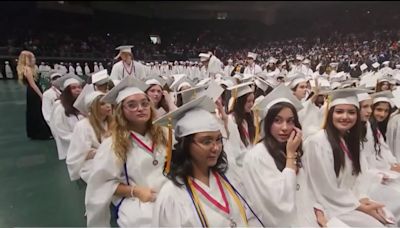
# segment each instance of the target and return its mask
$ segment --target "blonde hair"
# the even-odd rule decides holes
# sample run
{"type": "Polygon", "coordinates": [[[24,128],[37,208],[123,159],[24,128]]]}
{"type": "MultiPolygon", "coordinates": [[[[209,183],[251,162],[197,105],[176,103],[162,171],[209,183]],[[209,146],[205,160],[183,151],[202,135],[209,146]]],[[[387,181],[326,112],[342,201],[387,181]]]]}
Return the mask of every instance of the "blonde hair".
{"type": "Polygon", "coordinates": [[[112,117],[110,116],[106,117],[105,121],[107,124],[107,129],[104,128],[102,124],[102,120],[100,120],[100,112],[99,114],[101,104],[103,103],[99,100],[105,95],[100,95],[102,96],[99,96],[94,100],[89,108],[89,113],[88,117],[87,117],[90,123],[94,130],[97,139],[100,144],[102,141],[102,136],[106,137],[110,135],[110,129],[112,125],[112,117]]]}
{"type": "Polygon", "coordinates": [[[18,60],[17,68],[18,80],[20,84],[24,84],[24,75],[26,67],[32,68],[31,69],[34,80],[37,80],[38,78],[36,65],[32,66],[29,66],[28,63],[28,59],[34,57],[34,55],[32,52],[25,50],[20,53],[18,60]]]}
{"type": "MultiPolygon", "coordinates": [[[[113,150],[118,159],[123,162],[126,162],[127,156],[128,151],[131,149],[132,145],[130,136],[130,132],[128,128],[128,121],[123,113],[122,106],[122,102],[116,106],[114,117],[114,123],[111,129],[112,138],[113,150]]],[[[151,116],[147,124],[147,132],[149,133],[154,145],[158,146],[162,146],[162,145],[166,146],[167,140],[164,132],[162,127],[152,124],[153,119],[155,119],[156,114],[154,106],[151,102],[151,116]]],[[[146,94],[146,98],[150,101],[150,99],[146,94]]]]}

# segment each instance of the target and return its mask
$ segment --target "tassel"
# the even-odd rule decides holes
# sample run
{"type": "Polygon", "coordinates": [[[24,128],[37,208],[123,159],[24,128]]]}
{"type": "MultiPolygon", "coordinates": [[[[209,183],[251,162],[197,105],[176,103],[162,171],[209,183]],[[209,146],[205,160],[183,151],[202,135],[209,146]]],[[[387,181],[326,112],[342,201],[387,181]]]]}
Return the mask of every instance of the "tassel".
{"type": "Polygon", "coordinates": [[[321,128],[321,129],[325,129],[327,123],[329,108],[332,98],[330,95],[329,95],[326,100],[324,113],[323,122],[321,128]]]}
{"type": "Polygon", "coordinates": [[[259,114],[259,110],[255,110],[254,113],[254,119],[255,131],[255,135],[253,143],[255,145],[257,142],[258,144],[260,131],[259,114]]]}
{"type": "Polygon", "coordinates": [[[164,171],[164,173],[169,174],[170,170],[172,155],[172,119],[170,116],[168,119],[168,135],[166,159],[166,163],[164,171]]]}
{"type": "Polygon", "coordinates": [[[237,89],[233,89],[232,91],[232,95],[230,99],[229,98],[228,108],[229,106],[228,113],[231,113],[233,110],[236,102],[237,94],[238,93],[237,89]]]}

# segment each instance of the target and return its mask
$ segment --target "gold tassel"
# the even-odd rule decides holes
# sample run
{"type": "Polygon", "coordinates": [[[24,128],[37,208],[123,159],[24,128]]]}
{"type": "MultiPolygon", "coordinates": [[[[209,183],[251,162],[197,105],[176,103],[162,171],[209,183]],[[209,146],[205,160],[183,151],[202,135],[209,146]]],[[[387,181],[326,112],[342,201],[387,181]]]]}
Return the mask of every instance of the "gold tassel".
{"type": "Polygon", "coordinates": [[[167,174],[169,174],[170,170],[172,155],[172,119],[170,116],[168,119],[168,136],[166,156],[166,163],[164,171],[167,174]]]}
{"type": "Polygon", "coordinates": [[[255,135],[253,143],[255,145],[257,142],[258,144],[260,131],[259,114],[259,110],[254,110],[254,119],[255,131],[255,135]]]}
{"type": "Polygon", "coordinates": [[[325,129],[327,123],[329,108],[332,98],[329,94],[326,101],[326,104],[324,112],[323,122],[321,128],[321,129],[325,129]]]}
{"type": "Polygon", "coordinates": [[[233,110],[236,102],[237,94],[238,93],[237,89],[233,89],[232,92],[231,97],[228,104],[229,106],[228,105],[229,109],[228,107],[228,113],[231,113],[233,110]]]}

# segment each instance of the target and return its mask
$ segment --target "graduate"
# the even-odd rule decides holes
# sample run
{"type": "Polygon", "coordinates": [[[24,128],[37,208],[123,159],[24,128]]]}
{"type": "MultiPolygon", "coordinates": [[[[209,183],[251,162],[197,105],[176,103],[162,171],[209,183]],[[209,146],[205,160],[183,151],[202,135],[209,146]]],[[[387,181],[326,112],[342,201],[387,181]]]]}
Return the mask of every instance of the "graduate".
{"type": "Polygon", "coordinates": [[[163,175],[163,167],[166,155],[167,131],[161,127],[152,124],[156,113],[150,99],[144,92],[148,88],[147,84],[136,79],[132,76],[127,76],[116,86],[105,95],[101,101],[115,105],[114,122],[111,132],[111,137],[104,140],[98,149],[94,158],[91,173],[87,183],[85,201],[87,216],[87,226],[110,226],[110,204],[112,204],[117,224],[121,227],[145,227],[151,225],[153,214],[152,214],[154,203],[161,188],[167,180],[163,175]]]}
{"type": "Polygon", "coordinates": [[[257,58],[257,54],[252,52],[248,52],[247,59],[247,65],[244,70],[244,73],[247,74],[257,75],[262,72],[262,68],[257,64],[255,62],[257,58]]]}
{"type": "Polygon", "coordinates": [[[71,181],[81,179],[86,182],[87,182],[90,175],[93,159],[99,146],[104,139],[110,136],[110,132],[112,109],[111,105],[101,101],[101,99],[104,95],[104,93],[99,91],[94,91],[92,85],[87,84],[75,102],[74,105],[80,112],[86,116],[86,118],[82,119],[75,125],[66,159],[66,163],[71,181]]]}
{"type": "Polygon", "coordinates": [[[398,108],[398,110],[394,112],[392,116],[391,116],[387,125],[386,137],[386,141],[390,149],[398,162],[400,162],[400,141],[398,138],[400,130],[400,111],[398,108]]]}
{"type": "Polygon", "coordinates": [[[328,219],[336,217],[346,224],[350,226],[362,227],[367,226],[379,227],[387,223],[383,216],[383,209],[384,205],[371,200],[366,193],[368,189],[367,184],[370,182],[362,172],[366,165],[360,157],[360,131],[361,125],[359,104],[357,94],[365,92],[365,90],[351,88],[347,89],[339,89],[332,92],[329,104],[325,118],[325,122],[322,129],[305,140],[303,149],[305,152],[302,159],[310,191],[318,204],[323,208],[324,214],[328,219]]]}
{"type": "Polygon", "coordinates": [[[100,91],[104,93],[106,93],[108,92],[110,79],[108,73],[107,75],[107,70],[101,70],[103,71],[99,71],[93,74],[92,73],[91,80],[93,85],[96,91],[100,91]]]}
{"type": "Polygon", "coordinates": [[[251,148],[253,146],[255,137],[255,129],[254,118],[253,113],[251,109],[253,106],[255,98],[253,88],[250,86],[253,86],[253,82],[248,82],[226,88],[231,91],[231,97],[229,101],[229,118],[232,119],[237,126],[237,131],[239,134],[239,138],[241,142],[241,147],[243,150],[251,148]]]}
{"type": "Polygon", "coordinates": [[[205,95],[203,95],[159,119],[154,123],[164,126],[170,125],[174,126],[177,142],[174,147],[171,162],[167,161],[165,172],[169,180],[162,189],[156,202],[152,226],[159,227],[232,227],[257,226],[262,225],[252,209],[242,185],[239,177],[232,172],[228,174],[229,168],[224,150],[224,139],[221,133],[222,126],[211,112],[215,109],[214,101],[205,95]]]}
{"type": "Polygon", "coordinates": [[[50,124],[50,119],[52,111],[53,110],[55,101],[58,99],[61,93],[59,89],[55,86],[54,82],[62,76],[61,74],[54,70],[50,72],[51,87],[48,89],[43,93],[42,106],[42,110],[43,116],[49,126],[50,124]]]}
{"type": "Polygon", "coordinates": [[[73,105],[75,101],[80,94],[82,90],[82,86],[83,80],[77,76],[72,74],[68,74],[56,80],[56,84],[61,90],[60,98],[60,102],[56,102],[52,115],[51,113],[50,126],[52,130],[56,135],[54,137],[58,137],[60,142],[59,148],[57,144],[59,160],[64,160],[66,157],[72,135],[75,125],[78,121],[84,118],[84,117],[73,105]]]}
{"type": "Polygon", "coordinates": [[[157,76],[146,80],[145,84],[149,85],[149,87],[145,92],[149,97],[153,103],[155,108],[156,108],[156,118],[158,118],[167,113],[176,109],[177,108],[173,101],[172,97],[170,95],[167,91],[163,89],[166,84],[166,81],[162,78],[157,76]]]}
{"type": "Polygon", "coordinates": [[[249,195],[257,200],[255,206],[261,217],[262,222],[267,226],[311,226],[318,227],[317,218],[313,210],[313,200],[309,193],[305,175],[301,163],[303,153],[302,146],[302,137],[301,126],[297,114],[297,112],[303,108],[300,102],[285,85],[280,85],[259,102],[257,105],[261,111],[261,128],[263,129],[262,140],[246,153],[244,158],[242,170],[244,185],[249,195]]]}
{"type": "Polygon", "coordinates": [[[133,54],[131,48],[134,46],[128,45],[123,45],[125,46],[120,46],[115,49],[119,51],[119,54],[113,59],[117,59],[121,58],[121,60],[113,65],[110,76],[111,79],[116,80],[114,79],[121,80],[127,76],[132,76],[140,80],[145,80],[146,77],[145,68],[142,64],[138,62],[133,60],[133,54]]]}
{"type": "Polygon", "coordinates": [[[361,135],[361,156],[365,157],[368,165],[367,171],[373,175],[378,176],[375,182],[371,184],[368,194],[371,198],[385,204],[388,209],[393,213],[395,219],[399,222],[400,210],[400,203],[392,199],[400,197],[400,165],[390,150],[389,146],[385,143],[382,135],[376,130],[374,133],[369,122],[372,111],[371,107],[372,103],[372,98],[368,93],[357,94],[360,105],[360,110],[362,126],[361,135]]]}

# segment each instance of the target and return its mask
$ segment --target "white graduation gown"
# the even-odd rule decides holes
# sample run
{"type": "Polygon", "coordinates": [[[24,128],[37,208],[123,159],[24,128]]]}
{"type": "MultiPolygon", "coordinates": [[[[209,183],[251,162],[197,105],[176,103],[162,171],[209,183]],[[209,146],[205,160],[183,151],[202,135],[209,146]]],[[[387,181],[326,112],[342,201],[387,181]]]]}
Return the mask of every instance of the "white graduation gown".
{"type": "Polygon", "coordinates": [[[295,171],[289,168],[285,168],[281,171],[277,168],[272,156],[269,153],[263,142],[260,142],[247,153],[244,158],[242,172],[244,185],[249,195],[252,196],[256,203],[255,206],[260,215],[264,225],[269,226],[311,226],[318,227],[313,210],[314,201],[308,190],[304,171],[301,167],[297,176],[295,171]]]}
{"type": "Polygon", "coordinates": [[[77,116],[71,114],[68,118],[65,114],[65,110],[62,104],[60,103],[60,104],[55,106],[54,108],[54,112],[51,117],[50,124],[54,130],[54,132],[59,139],[60,141],[60,145],[57,145],[58,154],[60,160],[64,160],[66,157],[73,131],[75,126],[78,121],[84,118],[82,115],[78,114],[77,116]]]}
{"type": "Polygon", "coordinates": [[[42,106],[42,112],[43,116],[46,121],[49,126],[50,124],[50,119],[54,106],[55,101],[59,98],[60,94],[60,91],[53,86],[52,87],[48,89],[43,93],[42,106]]]}
{"type": "MultiPolygon", "coordinates": [[[[87,184],[85,202],[87,214],[87,226],[91,227],[95,226],[110,227],[110,203],[117,205],[122,199],[122,197],[114,196],[116,189],[120,183],[127,184],[124,169],[124,163],[117,158],[112,149],[112,138],[108,137],[100,146],[93,161],[92,171],[87,184]]],[[[158,192],[167,180],[163,175],[163,168],[165,160],[165,146],[156,146],[155,151],[155,158],[159,161],[155,167],[153,164],[153,155],[133,140],[132,141],[132,148],[127,154],[127,158],[126,165],[129,184],[133,185],[149,187],[158,192]]],[[[154,203],[152,202],[143,203],[137,198],[125,198],[122,203],[119,209],[117,222],[120,227],[142,227],[151,225],[153,215],[152,214],[154,203]]],[[[152,142],[148,133],[144,136],[134,133],[137,137],[151,148],[152,142]]]]}
{"type": "MultiPolygon", "coordinates": [[[[361,226],[359,227],[369,226],[382,227],[381,223],[370,216],[355,209],[360,205],[359,199],[367,197],[366,192],[369,187],[368,185],[370,181],[365,174],[360,173],[357,177],[352,175],[352,163],[349,157],[345,154],[345,165],[340,172],[339,177],[336,177],[334,167],[333,152],[324,129],[322,129],[315,134],[309,137],[304,143],[303,165],[307,178],[307,183],[311,192],[316,200],[316,203],[322,206],[326,216],[329,219],[336,217],[345,223],[351,226],[361,226]]],[[[366,165],[362,159],[359,160],[363,171],[366,165]]]]}
{"type": "Polygon", "coordinates": [[[98,72],[99,70],[99,66],[96,64],[94,64],[94,73],[98,72]]]}
{"type": "Polygon", "coordinates": [[[91,75],[90,74],[90,69],[88,65],[87,64],[84,68],[85,74],[87,76],[91,75]]]}
{"type": "Polygon", "coordinates": [[[97,138],[94,130],[88,118],[84,118],[77,123],[74,128],[67,154],[66,161],[67,166],[71,182],[77,180],[80,178],[86,182],[90,176],[91,168],[93,163],[93,159],[85,160],[89,150],[93,149],[97,150],[100,145],[100,143],[97,138]]]}
{"type": "Polygon", "coordinates": [[[76,74],[79,76],[83,76],[82,66],[81,68],[81,66],[77,66],[76,69],[76,74]]]}
{"type": "MultiPolygon", "coordinates": [[[[152,227],[201,227],[202,225],[186,186],[178,187],[172,181],[168,181],[162,188],[155,204],[153,215],[152,227]]],[[[210,227],[230,227],[230,221],[227,215],[220,211],[199,192],[196,191],[207,220],[210,227]]],[[[218,187],[215,176],[210,171],[209,186],[206,185],[195,179],[194,181],[209,194],[222,205],[225,205],[218,187]]],[[[241,217],[239,208],[226,188],[224,190],[230,209],[230,215],[237,224],[238,227],[244,227],[245,223],[241,217]]],[[[239,178],[236,173],[232,173],[226,175],[231,184],[234,186],[250,205],[254,212],[254,208],[250,201],[248,196],[244,190],[239,178]]],[[[248,225],[252,227],[260,226],[260,224],[256,218],[251,212],[242,199],[238,196],[245,209],[248,225]]]]}
{"type": "Polygon", "coordinates": [[[73,66],[71,66],[73,65],[69,66],[69,73],[75,73],[75,70],[73,66]]]}
{"type": "Polygon", "coordinates": [[[230,65],[228,65],[224,67],[224,72],[225,76],[231,76],[232,71],[234,70],[234,66],[230,65]]]}
{"type": "Polygon", "coordinates": [[[400,114],[396,114],[390,118],[387,126],[386,139],[386,141],[389,147],[393,154],[396,158],[396,160],[400,162],[400,142],[399,138],[400,134],[400,114]]]}
{"type": "Polygon", "coordinates": [[[99,70],[102,71],[100,70],[104,70],[104,68],[102,64],[99,65],[99,70]]]}
{"type": "Polygon", "coordinates": [[[5,74],[8,79],[9,77],[9,79],[14,77],[13,74],[12,70],[9,64],[7,63],[5,66],[5,74]]]}
{"type": "Polygon", "coordinates": [[[245,71],[244,69],[244,74],[249,74],[256,75],[260,73],[262,73],[262,68],[257,64],[252,65],[254,66],[246,66],[245,71]]]}
{"type": "Polygon", "coordinates": [[[365,158],[368,163],[368,171],[371,175],[375,175],[376,177],[375,181],[371,185],[369,189],[368,194],[372,199],[385,204],[386,208],[390,210],[396,218],[399,223],[400,221],[400,202],[396,200],[392,200],[400,197],[400,173],[390,170],[392,164],[397,163],[396,158],[392,154],[388,146],[384,141],[384,139],[381,135],[378,140],[379,140],[381,151],[381,156],[376,155],[374,143],[374,138],[369,120],[366,124],[367,129],[366,136],[367,141],[362,145],[362,149],[361,153],[365,158]],[[381,181],[383,174],[390,176],[394,176],[392,180],[386,184],[382,184],[381,181]]]}
{"type": "MultiPolygon", "coordinates": [[[[246,147],[244,143],[242,142],[238,128],[238,126],[233,115],[234,114],[229,114],[228,117],[228,129],[230,134],[228,142],[229,140],[230,145],[233,149],[229,150],[229,152],[227,152],[228,159],[232,161],[232,160],[235,161],[237,166],[241,167],[243,162],[243,159],[247,151],[252,148],[253,144],[251,143],[246,147]]],[[[247,125],[248,124],[244,124],[242,125],[246,127],[247,130],[247,125]]]]}
{"type": "Polygon", "coordinates": [[[310,99],[302,103],[303,107],[298,113],[299,121],[302,127],[303,137],[303,139],[305,139],[309,136],[314,134],[320,130],[323,122],[324,112],[324,106],[321,107],[321,108],[317,107],[310,99]]]}
{"type": "Polygon", "coordinates": [[[130,74],[124,68],[123,61],[121,60],[113,65],[110,76],[110,79],[115,80],[122,80],[124,77],[129,76],[133,76],[141,80],[145,80],[146,79],[146,75],[145,68],[142,64],[136,61],[133,61],[132,71],[129,65],[128,69],[129,71],[131,70],[130,74]]]}

